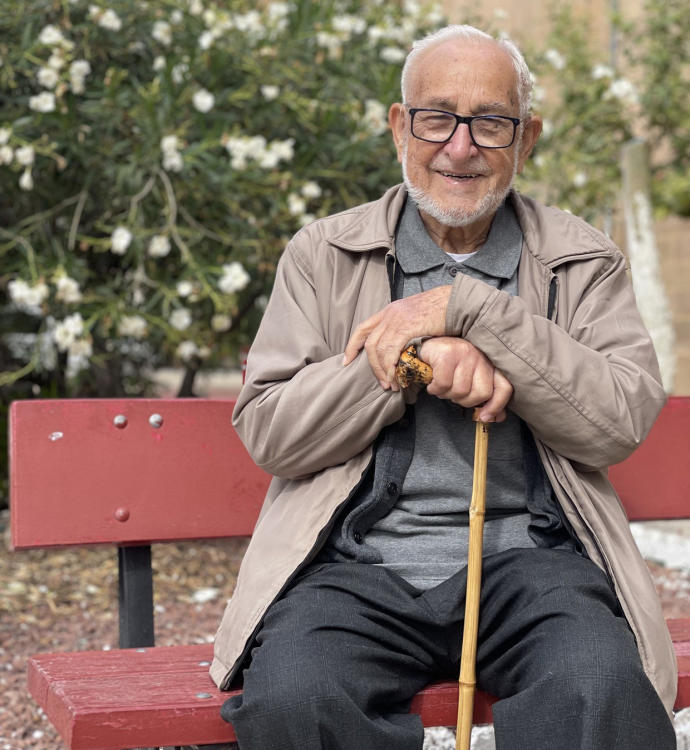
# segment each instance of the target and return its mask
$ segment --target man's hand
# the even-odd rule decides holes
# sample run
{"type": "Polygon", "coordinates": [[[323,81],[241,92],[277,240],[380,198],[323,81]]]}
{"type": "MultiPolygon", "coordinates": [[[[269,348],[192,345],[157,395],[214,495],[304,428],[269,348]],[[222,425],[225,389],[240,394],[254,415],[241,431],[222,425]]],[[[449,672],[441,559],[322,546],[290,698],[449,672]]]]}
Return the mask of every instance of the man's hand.
{"type": "Polygon", "coordinates": [[[440,398],[447,399],[466,407],[481,407],[479,417],[482,422],[502,422],[506,417],[505,408],[513,393],[512,385],[493,365],[483,353],[466,340],[454,337],[439,337],[426,340],[419,350],[419,357],[433,368],[433,379],[427,387],[427,392],[440,398]]]}
{"type": "Polygon", "coordinates": [[[442,336],[445,332],[445,317],[451,286],[440,286],[426,292],[420,293],[391,303],[359,325],[354,331],[346,347],[343,363],[346,365],[353,361],[361,349],[365,350],[370,364],[375,375],[384,389],[399,390],[395,377],[395,369],[401,353],[412,339],[424,336],[442,336]]]}

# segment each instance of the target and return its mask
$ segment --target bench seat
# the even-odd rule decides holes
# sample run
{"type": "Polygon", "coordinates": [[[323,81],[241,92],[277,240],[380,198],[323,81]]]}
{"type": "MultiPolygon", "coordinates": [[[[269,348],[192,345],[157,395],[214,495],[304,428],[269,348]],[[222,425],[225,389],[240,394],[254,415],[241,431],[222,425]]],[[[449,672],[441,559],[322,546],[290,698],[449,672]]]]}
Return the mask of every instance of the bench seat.
{"type": "MultiPolygon", "coordinates": [[[[72,750],[118,750],[124,748],[229,742],[235,739],[233,729],[219,717],[219,706],[230,696],[238,692],[220,692],[209,678],[208,668],[212,655],[212,644],[149,648],[38,654],[29,660],[29,690],[72,750]]],[[[411,711],[420,714],[425,726],[454,726],[457,718],[457,682],[441,682],[428,687],[415,697],[411,711]]],[[[690,618],[668,620],[679,663],[678,708],[690,705],[690,618]]],[[[491,723],[492,697],[478,690],[475,702],[474,723],[491,723]]]]}

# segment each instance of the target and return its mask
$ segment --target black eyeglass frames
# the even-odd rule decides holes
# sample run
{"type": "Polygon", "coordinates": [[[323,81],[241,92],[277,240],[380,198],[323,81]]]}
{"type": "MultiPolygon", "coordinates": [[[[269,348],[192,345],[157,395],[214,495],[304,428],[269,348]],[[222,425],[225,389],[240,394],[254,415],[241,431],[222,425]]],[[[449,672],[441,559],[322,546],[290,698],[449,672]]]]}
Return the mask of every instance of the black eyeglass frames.
{"type": "Polygon", "coordinates": [[[507,148],[513,144],[517,127],[520,123],[520,119],[501,115],[462,116],[447,111],[424,108],[409,108],[411,123],[411,133],[417,139],[434,143],[441,143],[449,141],[453,136],[460,124],[467,124],[472,142],[477,146],[483,148],[507,148]]]}

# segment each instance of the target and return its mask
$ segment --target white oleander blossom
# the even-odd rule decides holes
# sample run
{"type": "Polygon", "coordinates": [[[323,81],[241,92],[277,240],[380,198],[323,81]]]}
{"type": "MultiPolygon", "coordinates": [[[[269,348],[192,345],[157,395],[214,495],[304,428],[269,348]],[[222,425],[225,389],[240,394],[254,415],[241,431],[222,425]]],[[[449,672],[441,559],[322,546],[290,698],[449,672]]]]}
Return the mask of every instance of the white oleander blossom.
{"type": "Polygon", "coordinates": [[[614,73],[613,69],[609,66],[602,64],[596,64],[592,69],[591,74],[593,79],[612,78],[614,73]]]}
{"type": "Polygon", "coordinates": [[[82,94],[85,90],[85,79],[91,72],[91,65],[86,59],[80,59],[71,63],[69,70],[71,90],[76,94],[82,94]]]}
{"type": "Polygon", "coordinates": [[[16,149],[15,153],[15,157],[18,163],[22,166],[29,166],[33,164],[35,159],[35,152],[33,146],[24,146],[16,149]]]}
{"type": "Polygon", "coordinates": [[[129,337],[140,340],[146,337],[148,330],[148,326],[147,322],[142,316],[136,315],[125,315],[118,321],[118,333],[120,336],[129,337]]]}
{"type": "Polygon", "coordinates": [[[26,167],[19,179],[18,183],[20,188],[25,191],[31,191],[34,187],[34,182],[32,172],[30,167],[26,167]]]}
{"type": "Polygon", "coordinates": [[[25,281],[21,279],[14,279],[8,283],[8,290],[11,302],[18,308],[33,314],[40,314],[40,306],[47,298],[49,294],[49,289],[45,282],[40,281],[33,285],[30,285],[25,281]]]}
{"type": "Polygon", "coordinates": [[[172,41],[172,27],[167,21],[159,20],[154,22],[151,34],[154,39],[165,46],[169,46],[172,41]]]}
{"type": "Polygon", "coordinates": [[[211,319],[211,326],[213,331],[219,332],[223,332],[228,331],[231,327],[232,323],[232,319],[229,315],[225,314],[214,314],[211,319]]]}
{"type": "Polygon", "coordinates": [[[318,46],[326,49],[331,58],[338,58],[342,53],[342,40],[341,36],[330,32],[320,31],[316,33],[316,42],[318,46]]]}
{"type": "Polygon", "coordinates": [[[342,33],[348,37],[353,34],[362,34],[367,28],[366,20],[358,16],[348,14],[333,16],[332,25],[334,30],[342,33]]]}
{"type": "Polygon", "coordinates": [[[256,162],[260,166],[267,169],[275,168],[281,161],[290,161],[294,156],[294,139],[278,140],[267,143],[265,137],[260,136],[244,136],[224,137],[221,141],[231,157],[231,165],[234,169],[243,170],[248,166],[250,160],[256,162]]]}
{"type": "Polygon", "coordinates": [[[554,69],[558,70],[562,70],[566,65],[566,61],[562,54],[558,50],[551,48],[547,49],[544,55],[547,61],[551,64],[554,69]]]}
{"type": "Polygon", "coordinates": [[[56,107],[55,94],[49,91],[45,91],[29,98],[29,108],[37,112],[46,113],[54,111],[56,107]]]}
{"type": "Polygon", "coordinates": [[[304,197],[308,199],[312,199],[320,197],[322,194],[322,190],[318,183],[314,181],[308,181],[301,187],[301,192],[304,197]]]}
{"type": "Polygon", "coordinates": [[[201,15],[204,11],[203,3],[199,0],[189,0],[189,4],[188,8],[190,15],[197,16],[201,15]]]}
{"type": "Polygon", "coordinates": [[[613,81],[610,85],[608,89],[604,94],[605,99],[615,98],[624,103],[631,104],[636,104],[638,101],[638,95],[637,90],[632,82],[624,78],[620,78],[613,81]]]}
{"type": "Polygon", "coordinates": [[[65,39],[59,28],[53,25],[46,25],[40,32],[38,39],[41,44],[48,45],[54,45],[61,44],[65,39]]]}
{"type": "Polygon", "coordinates": [[[50,56],[47,62],[47,66],[55,70],[59,70],[63,68],[65,64],[65,59],[63,50],[59,47],[55,47],[52,51],[50,56]]]}
{"type": "Polygon", "coordinates": [[[235,261],[231,263],[223,265],[223,273],[218,282],[218,286],[221,291],[226,294],[231,294],[240,291],[246,287],[250,280],[250,276],[240,262],[235,261]]]}
{"type": "Polygon", "coordinates": [[[0,148],[0,165],[5,164],[11,164],[14,159],[14,151],[11,146],[7,145],[2,145],[0,148]]]}
{"type": "Polygon", "coordinates": [[[275,85],[262,85],[260,89],[262,95],[267,101],[271,101],[276,99],[279,95],[280,91],[279,87],[275,85]]]}
{"type": "Polygon", "coordinates": [[[111,236],[111,253],[118,255],[124,255],[130,244],[133,238],[132,232],[127,228],[123,226],[118,226],[113,232],[111,236]]]}
{"type": "Polygon", "coordinates": [[[294,216],[299,216],[305,213],[306,209],[306,202],[304,198],[294,193],[290,193],[287,197],[287,204],[289,213],[294,216]]]}
{"type": "Polygon", "coordinates": [[[166,235],[154,235],[149,242],[147,250],[149,256],[157,258],[165,257],[170,253],[171,247],[170,241],[166,235]]]}
{"type": "Polygon", "coordinates": [[[185,362],[189,362],[195,358],[199,357],[200,350],[197,344],[191,340],[185,340],[179,344],[176,350],[176,355],[185,362]]]}
{"type": "Polygon", "coordinates": [[[82,294],[78,282],[74,279],[66,275],[61,275],[55,280],[56,290],[55,300],[61,301],[67,304],[74,304],[82,301],[82,294]]]}
{"type": "Polygon", "coordinates": [[[380,55],[381,59],[388,63],[397,64],[403,61],[406,56],[406,52],[399,47],[387,46],[381,50],[380,55]]]}
{"type": "Polygon", "coordinates": [[[173,311],[170,317],[170,325],[178,331],[183,331],[190,327],[192,320],[192,316],[190,310],[181,306],[173,311]]]}
{"type": "Polygon", "coordinates": [[[191,281],[187,280],[181,280],[176,285],[176,289],[178,296],[182,297],[182,298],[190,296],[194,291],[194,285],[191,281]]]}
{"type": "Polygon", "coordinates": [[[193,105],[196,110],[202,113],[207,113],[212,109],[215,103],[215,98],[212,93],[205,89],[201,89],[195,93],[192,99],[193,105]]]}
{"type": "Polygon", "coordinates": [[[182,156],[179,150],[181,143],[177,136],[173,134],[165,136],[161,139],[161,150],[163,155],[162,162],[163,167],[166,171],[181,172],[184,165],[182,156]]]}
{"type": "Polygon", "coordinates": [[[576,187],[584,187],[588,181],[588,177],[586,173],[579,170],[573,177],[572,183],[576,187]]]}
{"type": "Polygon", "coordinates": [[[80,338],[75,340],[69,345],[66,372],[67,378],[74,378],[80,372],[89,368],[90,364],[90,359],[93,353],[92,344],[91,340],[87,338],[80,338]]]}
{"type": "Polygon", "coordinates": [[[99,26],[107,30],[114,31],[119,31],[122,26],[122,21],[114,10],[110,9],[103,9],[95,5],[89,5],[89,18],[96,21],[99,26]]]}
{"type": "Polygon", "coordinates": [[[39,84],[46,89],[54,89],[59,81],[59,74],[54,68],[48,66],[39,68],[36,78],[39,84]]]}
{"type": "Polygon", "coordinates": [[[84,331],[84,324],[81,314],[77,312],[67,317],[58,323],[53,330],[53,338],[60,352],[61,351],[67,351],[76,340],[81,337],[84,331]]]}
{"type": "Polygon", "coordinates": [[[386,131],[388,127],[387,110],[385,106],[377,100],[370,99],[365,101],[365,111],[362,119],[362,123],[365,129],[374,135],[379,135],[386,131]]]}
{"type": "Polygon", "coordinates": [[[0,145],[4,145],[8,143],[12,134],[12,129],[3,127],[0,130],[0,145]]]}

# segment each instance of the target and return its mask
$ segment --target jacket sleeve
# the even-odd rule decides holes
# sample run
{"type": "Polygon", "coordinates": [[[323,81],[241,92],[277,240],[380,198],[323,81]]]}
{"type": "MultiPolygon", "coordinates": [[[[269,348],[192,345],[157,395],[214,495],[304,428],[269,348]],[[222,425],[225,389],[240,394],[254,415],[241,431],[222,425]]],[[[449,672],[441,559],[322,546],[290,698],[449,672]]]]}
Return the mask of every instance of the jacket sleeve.
{"type": "Polygon", "coordinates": [[[401,417],[404,412],[406,395],[383,390],[373,374],[366,356],[361,354],[345,368],[342,363],[346,340],[333,342],[327,340],[323,309],[327,307],[319,297],[329,291],[316,289],[307,259],[309,255],[296,246],[294,240],[286,249],[279,263],[274,287],[262,321],[248,356],[245,383],[237,401],[233,416],[233,424],[255,462],[269,473],[286,478],[299,478],[348,460],[369,446],[383,427],[401,417]]]}
{"type": "Polygon", "coordinates": [[[642,442],[666,399],[652,343],[638,313],[622,254],[617,250],[614,255],[562,265],[558,270],[559,294],[568,298],[560,300],[557,323],[530,312],[524,300],[493,289],[480,281],[459,274],[455,280],[448,308],[447,323],[450,333],[464,337],[484,352],[513,385],[514,394],[509,407],[529,424],[538,438],[556,452],[588,469],[600,469],[623,460],[642,442]]]}

